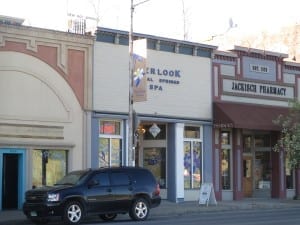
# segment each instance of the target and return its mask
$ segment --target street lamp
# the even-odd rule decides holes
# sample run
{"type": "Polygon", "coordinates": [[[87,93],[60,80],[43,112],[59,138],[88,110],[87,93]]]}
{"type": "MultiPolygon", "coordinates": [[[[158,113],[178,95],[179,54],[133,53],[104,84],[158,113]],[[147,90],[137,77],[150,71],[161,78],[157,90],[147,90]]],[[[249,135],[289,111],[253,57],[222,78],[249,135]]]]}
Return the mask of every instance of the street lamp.
{"type": "Polygon", "coordinates": [[[129,117],[128,121],[129,125],[128,132],[128,165],[131,166],[135,166],[135,147],[134,140],[133,119],[133,78],[134,80],[133,73],[133,44],[133,15],[135,7],[146,2],[151,1],[149,0],[145,0],[135,4],[134,5],[133,0],[131,0],[130,17],[130,21],[129,42],[129,117]]]}

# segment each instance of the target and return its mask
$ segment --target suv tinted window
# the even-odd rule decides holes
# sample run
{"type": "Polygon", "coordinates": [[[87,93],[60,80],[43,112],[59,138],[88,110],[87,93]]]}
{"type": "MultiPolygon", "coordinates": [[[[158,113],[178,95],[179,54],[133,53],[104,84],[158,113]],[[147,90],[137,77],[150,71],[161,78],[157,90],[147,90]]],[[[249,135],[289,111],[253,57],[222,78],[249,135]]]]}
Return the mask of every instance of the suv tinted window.
{"type": "Polygon", "coordinates": [[[54,185],[73,185],[79,182],[80,180],[84,178],[84,177],[87,173],[87,171],[74,171],[70,173],[65,176],[59,181],[54,185]]]}
{"type": "Polygon", "coordinates": [[[99,185],[102,186],[109,186],[110,184],[108,173],[98,173],[94,175],[92,179],[95,182],[99,185]]]}
{"type": "Polygon", "coordinates": [[[155,180],[154,180],[152,175],[147,171],[143,170],[139,170],[135,172],[134,178],[136,183],[142,185],[146,185],[150,183],[155,184],[155,180]]]}
{"type": "Polygon", "coordinates": [[[127,174],[125,173],[117,172],[119,173],[112,173],[111,175],[111,179],[112,185],[127,185],[131,182],[129,182],[129,178],[127,174]]]}

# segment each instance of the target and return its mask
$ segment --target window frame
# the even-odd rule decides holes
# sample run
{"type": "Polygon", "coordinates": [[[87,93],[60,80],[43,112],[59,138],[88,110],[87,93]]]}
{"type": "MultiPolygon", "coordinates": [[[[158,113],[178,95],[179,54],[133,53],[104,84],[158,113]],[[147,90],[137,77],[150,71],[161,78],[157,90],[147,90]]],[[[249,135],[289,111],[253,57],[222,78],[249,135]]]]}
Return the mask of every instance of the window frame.
{"type": "MultiPolygon", "coordinates": [[[[193,146],[193,144],[198,142],[200,145],[200,153],[201,157],[200,162],[201,163],[200,170],[201,168],[200,175],[200,186],[204,182],[203,179],[203,167],[204,157],[203,138],[203,126],[201,125],[193,125],[187,124],[184,126],[183,137],[183,143],[185,147],[185,143],[188,142],[190,146],[193,146]],[[186,129],[186,128],[190,127],[195,127],[199,128],[199,138],[191,138],[185,137],[186,129]]],[[[194,190],[200,188],[200,187],[194,187],[193,184],[194,184],[193,179],[194,179],[193,176],[190,176],[190,182],[189,180],[190,186],[189,188],[184,187],[185,190],[194,190]]],[[[190,155],[192,155],[193,148],[190,148],[190,155]]],[[[183,157],[185,154],[185,150],[183,147],[183,157]]],[[[190,166],[193,167],[193,163],[195,162],[192,162],[190,166]]],[[[184,157],[183,159],[183,164],[184,162],[184,157]]],[[[184,175],[184,170],[183,172],[183,177],[184,175]]],[[[185,167],[184,165],[184,169],[185,171],[185,167]]]]}
{"type": "Polygon", "coordinates": [[[223,129],[225,130],[221,130],[220,135],[220,140],[221,150],[220,154],[221,154],[220,160],[221,166],[220,166],[221,184],[222,191],[227,190],[225,191],[232,190],[232,182],[233,168],[232,164],[233,160],[232,147],[232,140],[233,142],[232,136],[232,132],[231,130],[223,129]],[[223,188],[225,187],[223,183],[223,177],[222,164],[222,160],[223,150],[229,151],[229,162],[228,169],[229,175],[228,173],[229,181],[229,188],[223,188]],[[229,141],[227,144],[223,144],[222,133],[227,133],[228,136],[229,134],[229,141]]]}
{"type": "Polygon", "coordinates": [[[119,140],[120,147],[119,156],[119,166],[123,165],[123,144],[124,136],[123,138],[124,128],[124,121],[120,119],[104,118],[102,118],[98,120],[98,143],[99,141],[97,153],[98,159],[98,163],[99,167],[103,167],[103,165],[100,165],[101,160],[100,159],[100,143],[102,138],[104,139],[108,139],[108,148],[109,146],[108,152],[109,158],[108,167],[110,167],[115,166],[111,164],[113,160],[111,158],[113,150],[112,147],[113,146],[112,143],[114,140],[119,140]],[[101,133],[101,122],[103,122],[104,121],[118,123],[119,123],[119,134],[109,134],[101,133]]]}
{"type": "Polygon", "coordinates": [[[49,185],[53,185],[58,181],[64,177],[68,173],[69,161],[69,150],[67,149],[57,149],[35,148],[31,150],[31,154],[32,168],[31,181],[33,189],[34,188],[39,186],[40,185],[44,186],[49,185]],[[57,178],[53,183],[49,183],[50,180],[47,179],[47,171],[51,170],[49,167],[49,160],[51,160],[50,155],[56,152],[63,152],[65,157],[64,156],[64,160],[65,166],[64,171],[60,171],[63,173],[60,178],[57,178]],[[36,168],[35,172],[36,172],[40,171],[40,175],[42,180],[37,182],[37,184],[34,184],[35,180],[34,175],[34,171],[33,171],[36,165],[33,165],[38,162],[39,162],[39,160],[35,160],[33,159],[34,155],[34,152],[40,152],[39,155],[40,153],[41,170],[37,170],[36,168]]]}

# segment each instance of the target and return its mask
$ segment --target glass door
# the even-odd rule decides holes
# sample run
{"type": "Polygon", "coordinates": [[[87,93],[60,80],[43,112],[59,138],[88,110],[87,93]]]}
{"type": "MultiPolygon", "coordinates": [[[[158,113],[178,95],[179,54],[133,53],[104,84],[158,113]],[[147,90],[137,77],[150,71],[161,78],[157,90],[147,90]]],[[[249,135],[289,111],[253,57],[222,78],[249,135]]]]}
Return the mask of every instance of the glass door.
{"type": "Polygon", "coordinates": [[[144,168],[146,168],[151,171],[156,179],[160,186],[160,188],[166,188],[166,148],[161,148],[155,147],[153,148],[144,148],[144,152],[143,159],[144,168]]]}
{"type": "Polygon", "coordinates": [[[270,197],[271,185],[271,155],[270,138],[270,134],[266,133],[256,133],[254,134],[248,134],[243,136],[243,187],[244,197],[270,197]]]}
{"type": "Polygon", "coordinates": [[[253,191],[253,154],[254,148],[253,135],[249,134],[247,134],[243,136],[243,189],[244,197],[252,197],[253,191]]]}
{"type": "Polygon", "coordinates": [[[271,184],[271,178],[270,159],[270,152],[255,152],[255,174],[254,178],[255,188],[259,190],[270,190],[271,184]]]}
{"type": "Polygon", "coordinates": [[[202,171],[202,147],[201,142],[197,141],[185,141],[184,144],[184,188],[187,189],[200,188],[202,171]]]}
{"type": "Polygon", "coordinates": [[[140,124],[141,134],[139,138],[137,151],[136,158],[139,165],[151,171],[159,184],[162,192],[161,193],[162,198],[166,198],[167,192],[166,193],[167,185],[167,175],[166,171],[167,165],[167,132],[167,125],[159,123],[146,122],[140,124]]]}

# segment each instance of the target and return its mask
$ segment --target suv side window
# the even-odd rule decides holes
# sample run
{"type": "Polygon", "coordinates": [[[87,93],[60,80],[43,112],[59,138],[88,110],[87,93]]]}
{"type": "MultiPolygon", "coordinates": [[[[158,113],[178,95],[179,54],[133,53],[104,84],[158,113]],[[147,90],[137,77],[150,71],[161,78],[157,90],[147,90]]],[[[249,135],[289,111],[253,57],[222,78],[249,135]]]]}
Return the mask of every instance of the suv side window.
{"type": "Polygon", "coordinates": [[[118,172],[115,172],[111,173],[111,179],[112,185],[117,186],[124,185],[128,185],[130,184],[130,180],[127,174],[126,173],[118,172]]]}
{"type": "Polygon", "coordinates": [[[92,183],[97,184],[97,186],[109,186],[110,184],[109,177],[108,173],[98,173],[94,175],[91,180],[92,183]]]}

